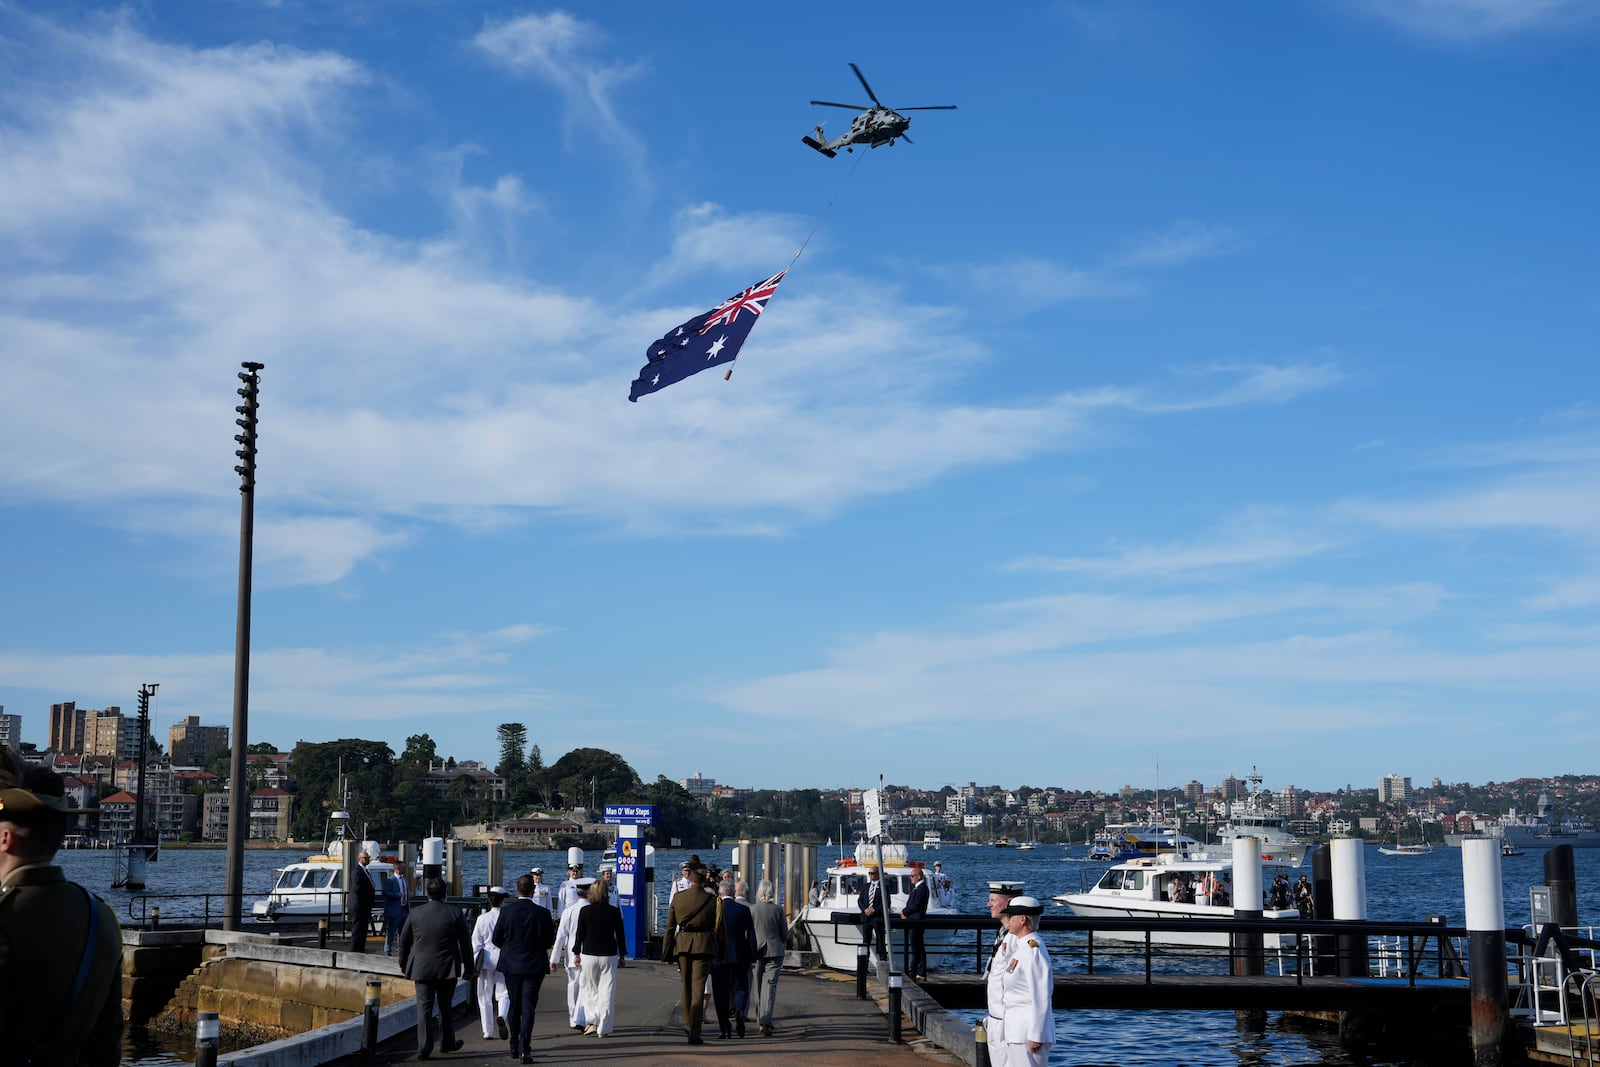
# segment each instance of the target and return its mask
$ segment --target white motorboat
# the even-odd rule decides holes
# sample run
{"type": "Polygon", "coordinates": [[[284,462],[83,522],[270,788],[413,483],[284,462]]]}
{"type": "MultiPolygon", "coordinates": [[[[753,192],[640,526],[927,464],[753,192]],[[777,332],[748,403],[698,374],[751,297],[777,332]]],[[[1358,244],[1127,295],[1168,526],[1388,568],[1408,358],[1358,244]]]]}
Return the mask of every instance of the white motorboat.
{"type": "MultiPolygon", "coordinates": [[[[1231,936],[1227,931],[1206,930],[1207,921],[1231,918],[1236,913],[1232,904],[1195,903],[1172,899],[1172,882],[1177,881],[1183,886],[1211,879],[1231,894],[1233,887],[1233,861],[1203,854],[1186,855],[1173,853],[1131,859],[1111,866],[1087,891],[1059,894],[1052,899],[1079,917],[1193,919],[1193,930],[1151,932],[1152,941],[1159,944],[1207,947],[1227,947],[1231,936]]],[[[1141,931],[1097,931],[1096,938],[1143,941],[1146,935],[1141,931]]],[[[1273,949],[1294,944],[1291,934],[1267,934],[1262,937],[1266,948],[1273,949]]],[[[1289,864],[1262,862],[1262,883],[1265,888],[1279,871],[1288,871],[1289,864]]],[[[1301,916],[1297,908],[1262,910],[1262,917],[1269,919],[1297,919],[1301,916]]]]}
{"type": "Polygon", "coordinates": [[[366,850],[372,858],[366,870],[375,885],[374,912],[381,914],[385,883],[401,868],[397,857],[382,856],[376,841],[356,842],[347,836],[348,812],[336,811],[329,817],[338,825],[324,852],[275,870],[273,885],[267,897],[254,903],[252,913],[255,922],[267,924],[314,923],[321,919],[338,919],[345,911],[344,858],[347,849],[366,850]]]}
{"type": "Polygon", "coordinates": [[[1427,843],[1401,843],[1397,842],[1393,845],[1381,845],[1378,850],[1382,855],[1397,856],[1419,856],[1432,854],[1433,846],[1427,843]]]}
{"type": "MultiPolygon", "coordinates": [[[[858,922],[836,924],[828,920],[836,913],[851,913],[859,917],[859,892],[866,879],[865,870],[877,863],[879,846],[863,843],[856,846],[854,856],[844,858],[827,869],[827,877],[817,904],[807,906],[796,918],[796,924],[804,924],[813,946],[819,951],[826,967],[851,971],[856,969],[857,948],[863,942],[858,922]]],[[[903,907],[911,886],[911,871],[923,863],[908,859],[905,845],[887,843],[881,846],[884,890],[887,895],[889,912],[893,917],[903,907]]],[[[932,958],[937,958],[934,947],[949,940],[951,932],[928,930],[924,939],[932,958]]],[[[955,908],[939,903],[930,885],[929,916],[955,914],[955,908]]],[[[899,936],[897,932],[890,944],[891,951],[898,951],[899,936]]]]}

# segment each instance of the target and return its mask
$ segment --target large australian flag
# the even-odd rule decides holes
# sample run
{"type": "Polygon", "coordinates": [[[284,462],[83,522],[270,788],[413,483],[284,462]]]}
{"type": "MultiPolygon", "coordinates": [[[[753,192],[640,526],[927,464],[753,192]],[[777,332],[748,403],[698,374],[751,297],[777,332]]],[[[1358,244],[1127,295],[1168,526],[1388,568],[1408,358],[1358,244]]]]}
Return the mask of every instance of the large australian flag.
{"type": "Polygon", "coordinates": [[[686,322],[649,346],[647,350],[648,361],[632,384],[629,399],[634,402],[641,396],[655,392],[707,368],[733,361],[786,272],[781,272],[744,290],[713,309],[686,322]]]}

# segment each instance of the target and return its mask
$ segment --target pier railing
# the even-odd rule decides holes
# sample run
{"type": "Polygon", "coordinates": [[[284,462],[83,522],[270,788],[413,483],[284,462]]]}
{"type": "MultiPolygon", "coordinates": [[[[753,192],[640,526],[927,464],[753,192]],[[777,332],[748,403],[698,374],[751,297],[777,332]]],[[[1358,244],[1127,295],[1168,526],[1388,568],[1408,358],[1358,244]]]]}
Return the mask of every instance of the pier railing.
{"type": "MultiPolygon", "coordinates": [[[[1259,958],[1271,972],[1300,983],[1314,976],[1379,977],[1415,986],[1418,982],[1467,978],[1466,928],[1431,921],[1404,921],[1207,918],[1120,919],[1103,917],[1043,916],[1039,931],[1059,971],[1126,976],[1141,973],[1148,984],[1158,975],[1214,972],[1221,963],[1230,971],[1240,959],[1259,958]],[[1161,934],[1192,935],[1207,933],[1223,942],[1215,946],[1167,944],[1161,934]]],[[[922,928],[932,969],[949,974],[980,974],[988,960],[998,922],[986,915],[944,915],[914,921],[891,917],[892,948],[903,971],[909,959],[910,930],[922,928]]],[[[1524,984],[1536,985],[1552,947],[1533,932],[1512,928],[1506,930],[1507,962],[1524,984]]],[[[1567,950],[1562,973],[1578,983],[1593,972],[1600,942],[1574,932],[1563,936],[1560,947],[1567,950]]],[[[822,922],[808,921],[809,934],[852,946],[860,944],[859,915],[838,911],[822,922]]]]}

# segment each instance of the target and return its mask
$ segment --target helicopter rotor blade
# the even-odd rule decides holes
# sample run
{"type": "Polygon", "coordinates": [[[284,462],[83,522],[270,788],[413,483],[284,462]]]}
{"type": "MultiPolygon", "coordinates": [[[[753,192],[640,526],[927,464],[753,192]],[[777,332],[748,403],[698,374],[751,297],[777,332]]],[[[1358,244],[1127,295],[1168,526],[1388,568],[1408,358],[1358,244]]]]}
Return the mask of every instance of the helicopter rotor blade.
{"type": "Polygon", "coordinates": [[[924,110],[953,110],[957,109],[957,105],[942,105],[938,106],[904,107],[893,109],[897,111],[924,110]]]}
{"type": "Polygon", "coordinates": [[[815,100],[811,100],[809,104],[821,106],[833,106],[858,111],[870,110],[866,105],[850,105],[841,103],[815,100]]]}
{"type": "Polygon", "coordinates": [[[849,65],[860,81],[869,96],[877,106],[882,107],[883,106],[876,96],[857,65],[852,62],[849,65]]]}

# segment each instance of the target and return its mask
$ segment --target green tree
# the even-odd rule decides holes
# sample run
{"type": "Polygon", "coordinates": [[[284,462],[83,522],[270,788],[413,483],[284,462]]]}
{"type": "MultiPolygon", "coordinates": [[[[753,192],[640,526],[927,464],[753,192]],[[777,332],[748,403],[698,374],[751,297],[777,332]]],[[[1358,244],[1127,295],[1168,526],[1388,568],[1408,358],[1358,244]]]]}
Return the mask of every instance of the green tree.
{"type": "Polygon", "coordinates": [[[265,754],[269,755],[278,753],[276,746],[269,742],[260,741],[247,745],[246,752],[250,754],[265,754]]]}
{"type": "Polygon", "coordinates": [[[592,795],[595,803],[620,800],[636,795],[641,783],[637,773],[620,755],[599,748],[579,748],[567,753],[550,768],[549,774],[566,807],[590,805],[592,795]]]}
{"type": "Polygon", "coordinates": [[[427,733],[409,736],[406,741],[406,747],[399,761],[406,764],[419,764],[425,767],[431,767],[437,760],[437,749],[435,743],[427,733]]]}
{"type": "Polygon", "coordinates": [[[527,730],[525,724],[513,722],[501,724],[498,728],[498,733],[501,755],[500,761],[495,769],[496,773],[506,780],[509,786],[514,785],[520,787],[527,771],[527,762],[524,754],[527,747],[527,730]]]}
{"type": "Polygon", "coordinates": [[[302,742],[296,745],[292,755],[299,795],[294,822],[296,836],[314,840],[324,832],[327,814],[346,803],[340,780],[341,766],[347,788],[353,830],[360,835],[364,824],[370,833],[385,840],[397,837],[397,813],[392,800],[395,789],[395,757],[387,743],[353,738],[318,744],[302,742]]]}

